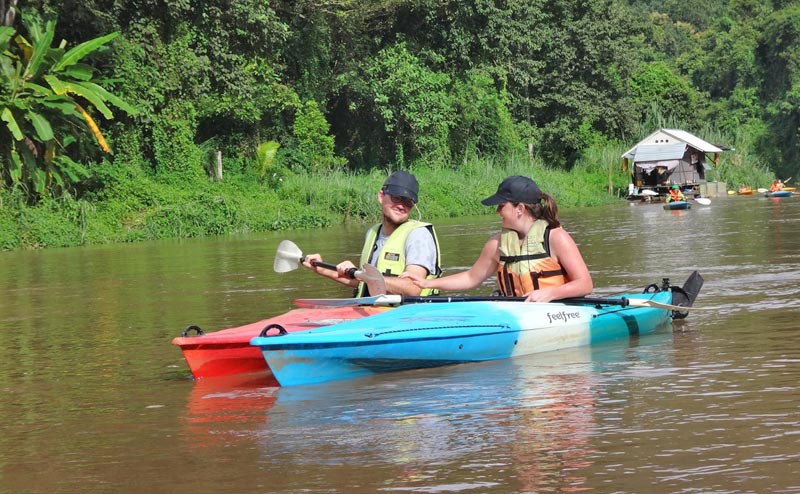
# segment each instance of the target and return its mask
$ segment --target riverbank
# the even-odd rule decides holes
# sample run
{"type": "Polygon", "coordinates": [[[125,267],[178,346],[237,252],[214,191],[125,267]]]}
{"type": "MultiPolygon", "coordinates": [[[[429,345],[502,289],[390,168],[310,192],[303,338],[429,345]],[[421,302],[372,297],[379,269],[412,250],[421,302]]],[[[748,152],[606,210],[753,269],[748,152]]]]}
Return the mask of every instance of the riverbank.
{"type": "MultiPolygon", "coordinates": [[[[330,172],[314,176],[303,173],[284,173],[262,179],[240,174],[215,183],[202,179],[180,183],[161,183],[134,168],[108,164],[102,172],[105,185],[100,191],[77,198],[68,194],[58,198],[45,198],[35,206],[26,205],[22,194],[7,190],[0,192],[0,249],[8,250],[141,241],[170,238],[186,238],[255,232],[327,227],[350,222],[372,223],[377,220],[376,194],[387,174],[387,170],[376,170],[369,173],[330,172]]],[[[419,209],[423,218],[429,220],[441,218],[494,213],[493,209],[481,205],[479,200],[493,193],[502,178],[517,174],[532,176],[544,191],[556,196],[561,208],[598,205],[621,199],[608,191],[608,178],[587,170],[558,171],[521,162],[509,162],[504,167],[482,160],[453,169],[434,170],[422,168],[413,170],[421,184],[419,209]]],[[[628,185],[621,174],[614,185],[615,191],[628,185]]]]}
{"type": "MultiPolygon", "coordinates": [[[[9,250],[135,242],[171,238],[189,238],[257,232],[328,227],[350,223],[372,223],[379,219],[375,196],[389,171],[376,169],[369,172],[330,171],[315,174],[278,168],[263,176],[246,167],[239,171],[230,170],[221,181],[210,181],[204,176],[163,179],[144,171],[146,167],[128,163],[107,162],[94,168],[96,188],[82,193],[65,193],[58,197],[44,197],[34,206],[27,205],[25,193],[0,189],[0,250],[9,250]]],[[[620,145],[588,150],[581,163],[568,171],[551,169],[538,161],[531,162],[527,157],[496,162],[491,159],[473,160],[452,168],[417,167],[412,170],[421,184],[419,208],[421,218],[428,220],[495,213],[494,209],[481,206],[480,200],[495,192],[497,185],[509,175],[524,175],[533,177],[543,190],[556,198],[560,209],[595,206],[622,200],[631,176],[619,165],[620,145]]],[[[735,167],[724,162],[715,168],[713,179],[735,183],[768,183],[772,176],[755,162],[732,155],[732,162],[739,162],[735,167]]]]}

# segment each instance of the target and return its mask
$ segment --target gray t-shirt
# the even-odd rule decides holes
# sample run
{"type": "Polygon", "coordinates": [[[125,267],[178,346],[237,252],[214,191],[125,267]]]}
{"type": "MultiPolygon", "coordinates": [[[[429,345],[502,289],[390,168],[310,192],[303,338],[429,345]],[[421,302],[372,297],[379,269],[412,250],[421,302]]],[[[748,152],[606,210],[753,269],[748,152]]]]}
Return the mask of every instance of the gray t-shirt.
{"type": "MultiPolygon", "coordinates": [[[[413,230],[409,235],[406,241],[405,248],[406,265],[418,265],[426,268],[429,274],[435,272],[437,257],[436,245],[432,234],[428,228],[421,227],[413,230]]],[[[381,228],[376,241],[376,247],[373,251],[368,262],[374,266],[377,264],[377,253],[380,252],[388,237],[384,234],[381,228]]]]}

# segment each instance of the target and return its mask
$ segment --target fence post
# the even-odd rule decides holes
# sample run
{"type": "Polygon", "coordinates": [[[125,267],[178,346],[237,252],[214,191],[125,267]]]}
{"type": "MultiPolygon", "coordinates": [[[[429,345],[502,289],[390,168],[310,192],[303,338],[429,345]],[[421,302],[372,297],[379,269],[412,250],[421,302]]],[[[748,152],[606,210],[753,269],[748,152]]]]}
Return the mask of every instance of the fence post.
{"type": "Polygon", "coordinates": [[[216,162],[215,177],[217,181],[221,181],[222,179],[223,174],[222,161],[222,155],[221,151],[218,150],[216,153],[216,162]]]}

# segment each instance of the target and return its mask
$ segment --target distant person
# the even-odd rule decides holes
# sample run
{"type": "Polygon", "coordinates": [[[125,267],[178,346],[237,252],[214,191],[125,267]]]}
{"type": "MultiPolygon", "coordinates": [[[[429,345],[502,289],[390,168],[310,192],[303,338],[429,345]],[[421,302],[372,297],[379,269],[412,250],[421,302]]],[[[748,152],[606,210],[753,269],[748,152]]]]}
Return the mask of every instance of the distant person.
{"type": "Polygon", "coordinates": [[[589,271],[577,246],[568,232],[562,228],[558,219],[556,201],[552,196],[543,193],[532,179],[522,176],[512,176],[504,180],[499,186],[496,193],[481,202],[485,205],[495,207],[502,220],[502,231],[489,239],[474,264],[466,271],[436,279],[428,279],[410,274],[401,275],[411,279],[422,288],[433,288],[447,291],[468,290],[476,287],[491,276],[496,275],[501,295],[508,297],[523,297],[532,302],[545,302],[570,297],[586,296],[592,292],[593,284],[589,271]]]}
{"type": "Polygon", "coordinates": [[[685,196],[681,190],[678,184],[673,184],[666,199],[666,203],[681,201],[685,201],[685,196]]]}
{"type": "Polygon", "coordinates": [[[770,187],[769,191],[772,192],[780,191],[784,189],[784,185],[782,181],[783,180],[777,179],[779,180],[774,180],[771,186],[770,187]]]}
{"type": "MultiPolygon", "coordinates": [[[[382,215],[381,223],[374,225],[367,231],[359,265],[369,263],[376,267],[384,276],[388,293],[415,296],[436,294],[435,290],[422,290],[408,278],[398,278],[403,273],[411,274],[422,279],[435,278],[441,275],[441,259],[439,245],[434,228],[430,223],[410,219],[410,214],[418,201],[419,186],[416,178],[410,173],[403,171],[395,171],[386,180],[377,195],[382,215]]],[[[319,266],[312,266],[312,262],[323,262],[319,254],[306,255],[303,264],[317,273],[355,289],[354,295],[360,297],[369,296],[366,284],[350,278],[347,273],[356,266],[350,261],[339,263],[336,271],[319,266]]]]}

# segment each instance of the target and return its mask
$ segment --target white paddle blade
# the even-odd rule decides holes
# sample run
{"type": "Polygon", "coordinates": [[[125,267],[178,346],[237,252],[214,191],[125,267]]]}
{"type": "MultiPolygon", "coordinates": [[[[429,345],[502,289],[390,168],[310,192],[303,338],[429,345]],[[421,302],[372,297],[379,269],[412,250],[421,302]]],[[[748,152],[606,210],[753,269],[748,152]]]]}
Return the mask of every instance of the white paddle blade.
{"type": "Polygon", "coordinates": [[[285,273],[297,269],[303,254],[297,245],[288,240],[282,240],[277,249],[273,267],[274,271],[278,273],[285,273]]]}
{"type": "Polygon", "coordinates": [[[710,205],[711,203],[711,201],[709,199],[705,198],[696,198],[695,201],[696,202],[699,204],[704,205],[710,205]]]}
{"type": "Polygon", "coordinates": [[[387,290],[385,281],[383,276],[373,265],[366,263],[362,267],[362,271],[357,271],[355,275],[357,279],[366,283],[369,290],[369,295],[374,296],[386,294],[387,290]]]}

